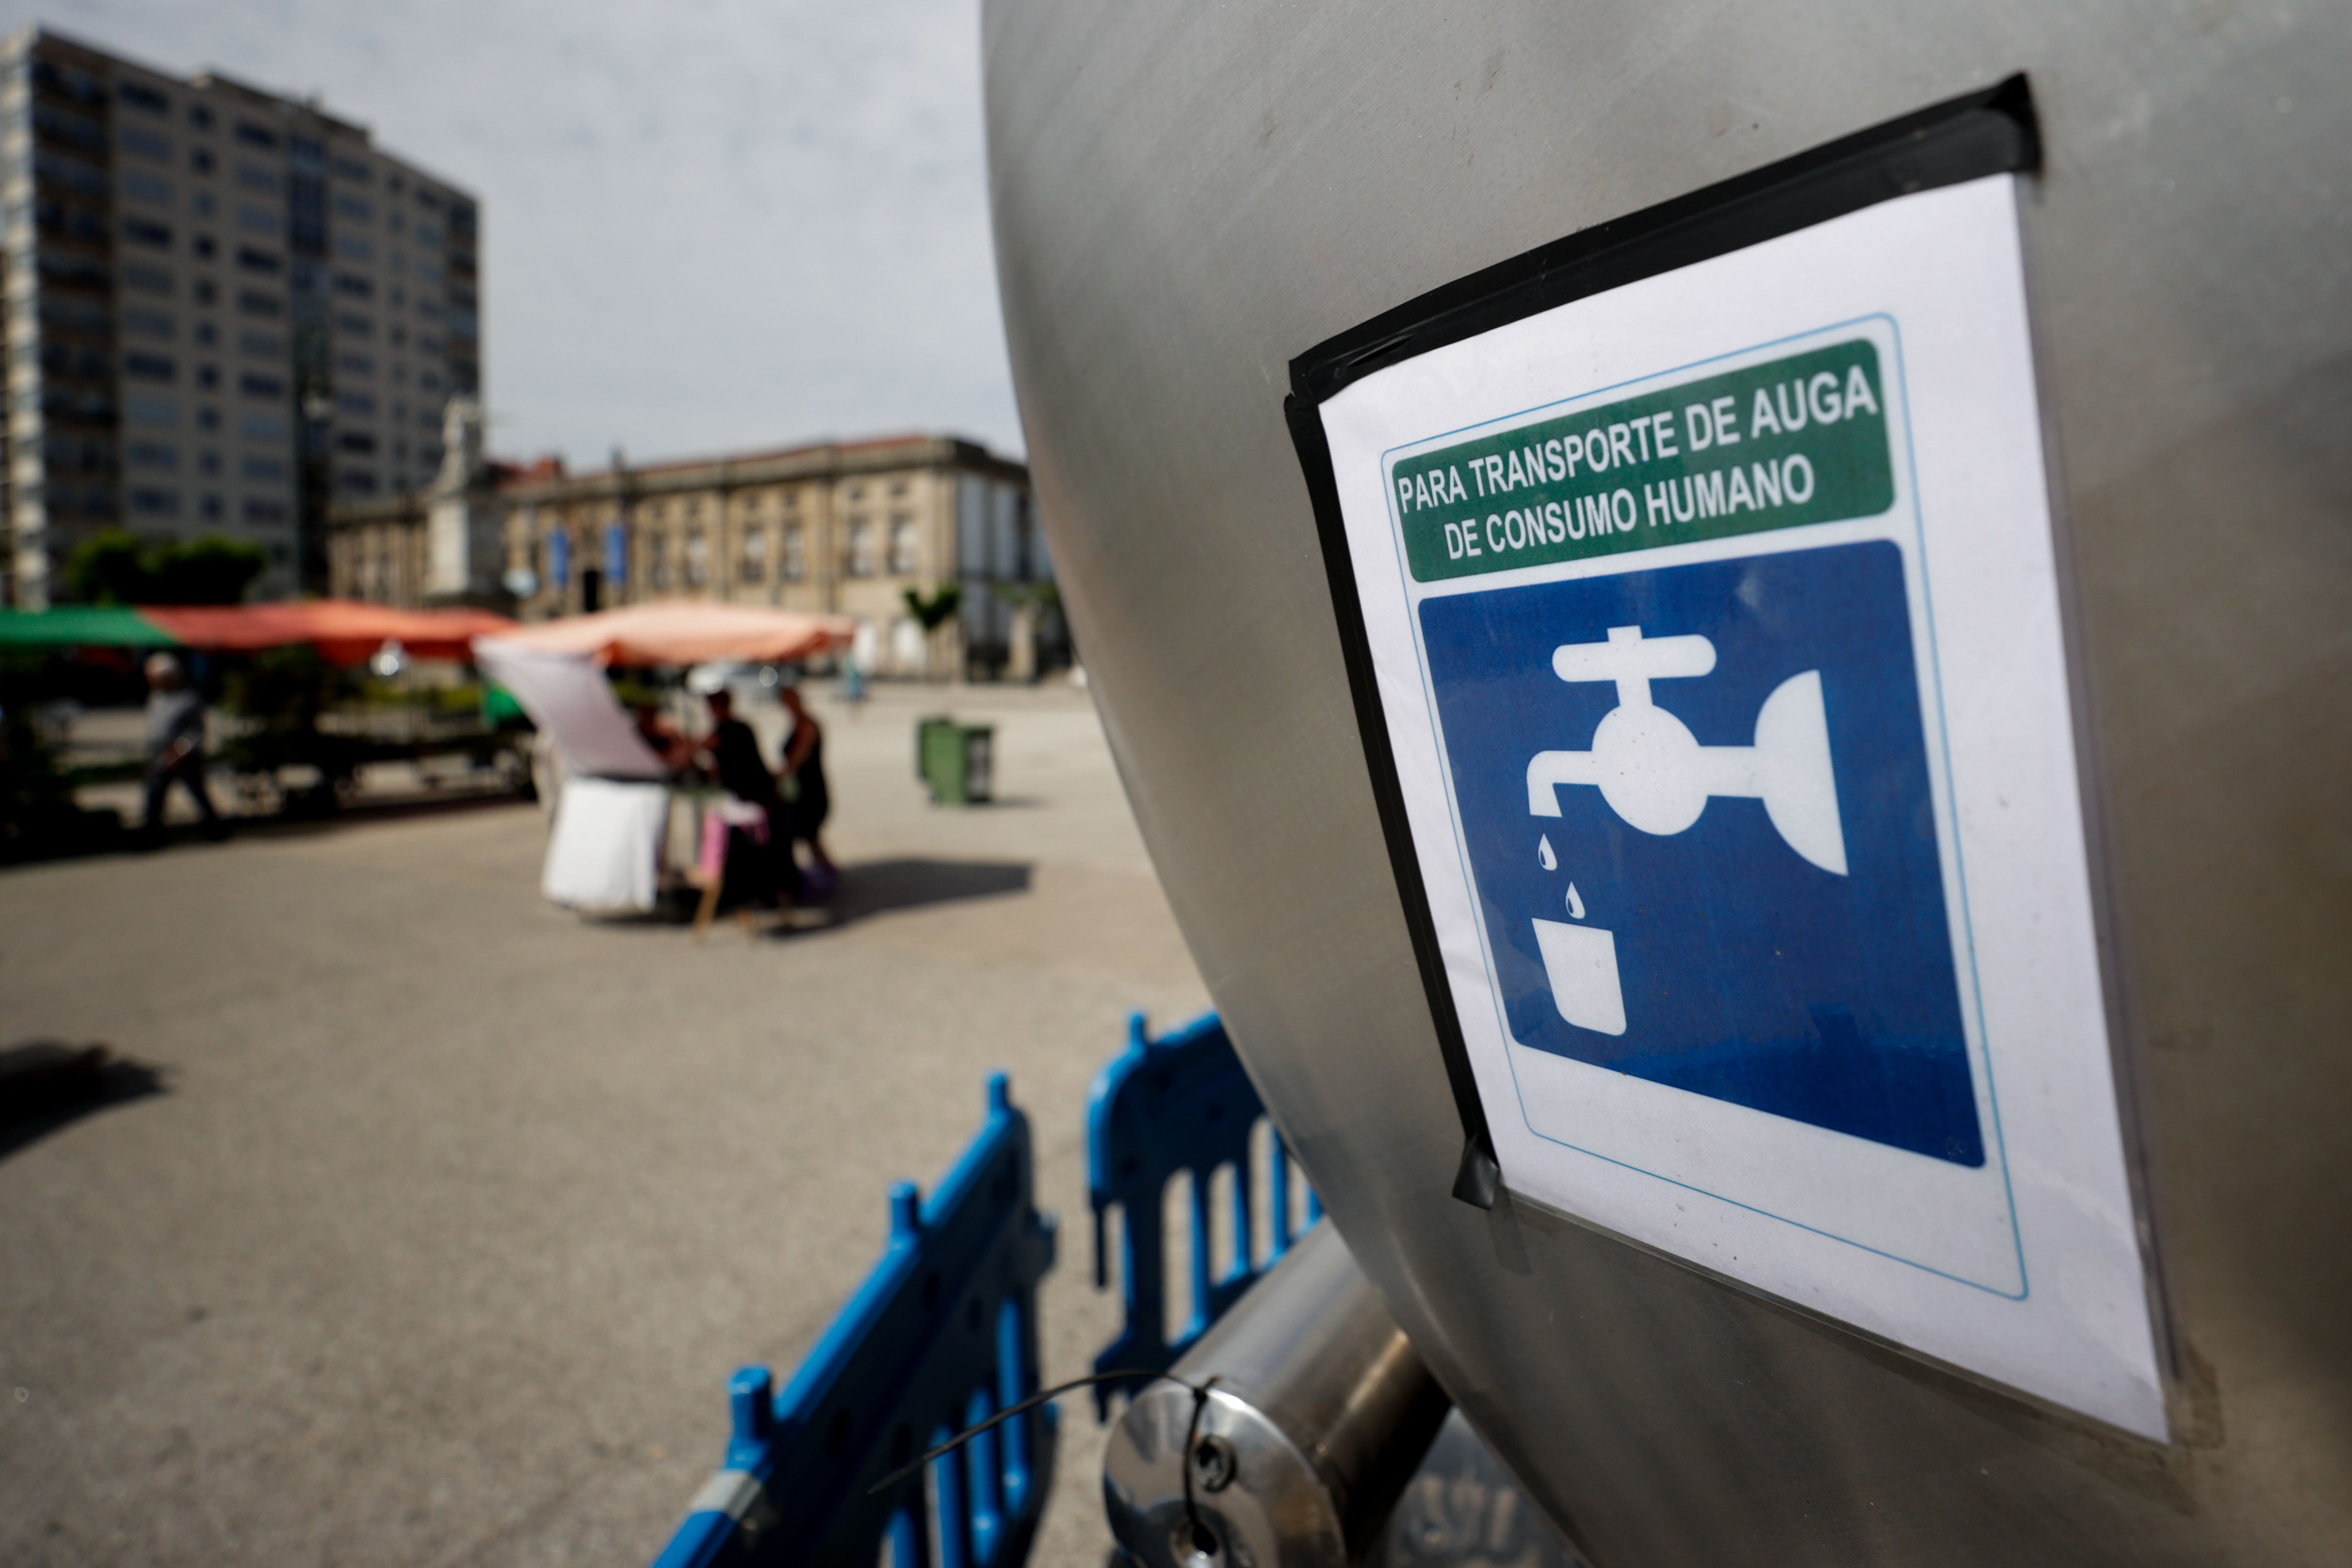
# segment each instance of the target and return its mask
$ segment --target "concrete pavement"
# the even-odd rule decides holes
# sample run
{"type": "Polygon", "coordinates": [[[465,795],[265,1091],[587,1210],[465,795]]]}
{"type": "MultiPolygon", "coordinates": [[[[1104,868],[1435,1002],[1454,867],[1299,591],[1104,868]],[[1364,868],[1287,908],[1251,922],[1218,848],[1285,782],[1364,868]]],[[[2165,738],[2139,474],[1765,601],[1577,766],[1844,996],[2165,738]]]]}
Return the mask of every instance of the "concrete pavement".
{"type": "MultiPolygon", "coordinates": [[[[824,704],[847,918],[837,928],[756,940],[724,922],[703,945],[676,925],[585,923],[539,900],[540,815],[529,805],[475,806],[397,821],[251,831],[231,843],[0,872],[0,1041],[102,1040],[158,1074],[163,1088],[30,1137],[0,1129],[0,1562],[499,1564],[647,1561],[721,1453],[728,1372],[761,1361],[783,1376],[877,1256],[891,1178],[934,1182],[978,1125],[984,1072],[1003,1066],[1039,1136],[1040,1203],[1062,1213],[1061,1260],[1042,1307],[1046,1378],[1073,1375],[1113,1330],[1110,1303],[1091,1290],[1082,1145],[1084,1091],[1135,1006],[1169,1023],[1207,1004],[1133,828],[1090,706],[1076,692],[881,687],[861,717],[824,704]],[[930,809],[911,776],[912,717],[937,708],[997,723],[1001,806],[961,813],[930,809]]],[[[1085,1400],[1073,1397],[1040,1564],[1099,1564],[1106,1547],[1096,1474],[1100,1439],[1085,1400]]]]}

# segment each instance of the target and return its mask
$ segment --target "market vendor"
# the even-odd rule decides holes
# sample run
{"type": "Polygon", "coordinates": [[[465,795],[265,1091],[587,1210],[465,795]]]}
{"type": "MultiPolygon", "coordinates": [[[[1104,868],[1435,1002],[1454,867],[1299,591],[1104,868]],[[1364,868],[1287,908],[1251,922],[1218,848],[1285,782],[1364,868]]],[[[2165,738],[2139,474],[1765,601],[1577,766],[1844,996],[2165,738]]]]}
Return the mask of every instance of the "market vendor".
{"type": "Polygon", "coordinates": [[[798,895],[799,875],[793,851],[793,823],[790,809],[782,799],[776,776],[763,759],[755,733],[749,724],[734,716],[731,694],[721,685],[704,694],[713,725],[698,749],[730,798],[759,811],[758,831],[751,834],[759,846],[756,854],[726,857],[734,865],[751,867],[750,886],[742,892],[753,901],[764,904],[798,895]]]}
{"type": "Polygon", "coordinates": [[[793,781],[791,803],[792,838],[807,844],[812,861],[805,878],[809,891],[821,897],[837,883],[837,871],[820,837],[830,810],[830,795],[824,767],[822,728],[806,706],[798,688],[798,677],[787,672],[778,692],[793,725],[785,744],[782,772],[793,781]]]}

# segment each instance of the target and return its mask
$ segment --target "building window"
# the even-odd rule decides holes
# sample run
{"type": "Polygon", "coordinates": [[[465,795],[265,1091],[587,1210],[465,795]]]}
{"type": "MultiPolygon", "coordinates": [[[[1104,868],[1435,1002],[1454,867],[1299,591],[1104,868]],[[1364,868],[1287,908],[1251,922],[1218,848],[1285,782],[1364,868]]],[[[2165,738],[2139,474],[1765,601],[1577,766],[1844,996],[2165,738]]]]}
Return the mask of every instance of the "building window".
{"type": "Polygon", "coordinates": [[[377,449],[377,441],[373,435],[363,432],[347,431],[338,434],[337,444],[341,451],[372,455],[377,449]]]}
{"type": "Polygon", "coordinates": [[[283,359],[286,354],[286,343],[284,338],[273,333],[247,330],[240,334],[239,344],[243,352],[258,358],[283,359]]]}
{"type": "Polygon", "coordinates": [[[125,218],[121,225],[123,236],[128,241],[155,248],[169,248],[173,235],[168,225],[140,218],[125,218]]]}
{"type": "Polygon", "coordinates": [[[169,100],[163,94],[143,84],[123,79],[117,82],[117,96],[122,102],[152,113],[165,114],[169,112],[169,100]]]}
{"type": "Polygon", "coordinates": [[[255,233],[267,235],[276,235],[284,228],[284,219],[278,212],[249,204],[238,204],[237,217],[241,226],[255,233]]]}
{"type": "Polygon", "coordinates": [[[912,576],[918,570],[918,530],[914,518],[900,513],[893,517],[890,527],[889,570],[894,576],[912,576]]]}
{"type": "Polygon", "coordinates": [[[281,502],[248,497],[244,503],[243,515],[246,522],[257,524],[281,524],[286,520],[287,509],[281,502]]]}
{"type": "Polygon", "coordinates": [[[798,522],[787,522],[782,531],[782,574],[786,580],[798,582],[805,576],[805,557],[803,529],[798,522]]]}
{"type": "Polygon", "coordinates": [[[341,373],[373,376],[375,371],[375,364],[372,358],[363,354],[346,352],[338,356],[335,364],[336,370],[341,373]]]}
{"type": "Polygon", "coordinates": [[[172,146],[168,140],[150,131],[122,124],[119,129],[119,142],[123,149],[147,158],[168,162],[173,156],[172,146]]]}
{"type": "Polygon", "coordinates": [[[765,580],[768,549],[768,536],[763,528],[753,527],[746,529],[742,540],[742,548],[739,576],[745,582],[760,582],[765,580]]]}
{"type": "Polygon", "coordinates": [[[355,469],[344,469],[338,475],[338,487],[343,494],[368,496],[375,494],[378,488],[378,478],[373,472],[355,469]]]}
{"type": "Polygon", "coordinates": [[[168,205],[172,196],[172,186],[168,181],[152,173],[126,166],[118,171],[118,184],[121,193],[157,206],[168,205]]]}
{"type": "Polygon", "coordinates": [[[335,404],[339,412],[358,417],[373,418],[376,407],[375,401],[372,395],[355,392],[345,391],[338,392],[335,404]]]}
{"type": "Polygon", "coordinates": [[[215,156],[209,150],[199,148],[192,152],[190,161],[191,167],[199,174],[210,174],[215,172],[216,162],[215,156]]]}
{"type": "Polygon", "coordinates": [[[121,313],[122,325],[127,335],[168,342],[174,336],[174,321],[168,313],[133,307],[126,308],[121,313]]]}
{"type": "Polygon", "coordinates": [[[278,144],[278,139],[274,131],[248,121],[238,121],[235,128],[235,138],[245,144],[263,149],[275,150],[278,144]]]}
{"type": "Polygon", "coordinates": [[[281,256],[249,246],[243,246],[237,251],[237,260],[240,266],[250,271],[273,275],[282,270],[283,263],[281,256]]]}
{"type": "Polygon", "coordinates": [[[135,514],[147,517],[170,517],[177,515],[179,508],[178,496],[173,492],[135,486],[130,493],[131,510],[135,514]]]}
{"type": "Polygon", "coordinates": [[[284,483],[288,476],[287,465],[279,459],[266,456],[247,455],[242,459],[241,469],[244,477],[250,482],[276,485],[284,483]]]}
{"type": "Polygon", "coordinates": [[[373,297],[373,286],[368,279],[346,273],[336,273],[333,277],[333,287],[336,292],[354,298],[367,298],[373,297]]]}
{"type": "Polygon", "coordinates": [[[283,314],[283,302],[276,297],[248,290],[239,292],[238,307],[244,312],[274,319],[283,314]]]}
{"type": "Polygon", "coordinates": [[[874,527],[869,520],[862,517],[850,518],[848,525],[844,574],[854,579],[876,576],[877,564],[874,527]]]}
{"type": "Polygon", "coordinates": [[[134,467],[167,472],[177,470],[178,454],[176,447],[159,443],[139,442],[129,444],[126,454],[129,464],[134,467]]]}
{"type": "Polygon", "coordinates": [[[645,549],[649,583],[656,590],[667,589],[669,580],[667,535],[656,530],[646,537],[645,549]]]}
{"type": "Polygon", "coordinates": [[[170,274],[160,269],[142,265],[126,265],[122,270],[122,282],[129,290],[167,298],[172,293],[172,281],[170,274]]]}
{"type": "Polygon", "coordinates": [[[709,576],[709,555],[708,541],[702,533],[698,530],[688,534],[685,541],[684,559],[684,572],[687,585],[698,588],[706,585],[709,576]]]}
{"type": "Polygon", "coordinates": [[[285,384],[281,379],[246,371],[239,377],[239,390],[247,395],[260,398],[279,399],[285,397],[285,384]]]}

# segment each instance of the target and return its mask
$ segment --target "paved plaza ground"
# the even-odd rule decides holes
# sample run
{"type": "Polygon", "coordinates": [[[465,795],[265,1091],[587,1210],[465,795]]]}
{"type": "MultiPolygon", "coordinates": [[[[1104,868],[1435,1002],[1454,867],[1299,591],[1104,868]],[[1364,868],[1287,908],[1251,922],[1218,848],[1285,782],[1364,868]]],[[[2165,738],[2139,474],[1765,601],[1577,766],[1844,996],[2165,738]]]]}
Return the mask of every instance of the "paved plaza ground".
{"type": "MultiPolygon", "coordinates": [[[[576,918],[538,896],[543,820],[530,804],[460,804],[390,818],[248,829],[231,842],[0,871],[0,1043],[102,1040],[153,1076],[157,1089],[66,1123],[0,1124],[0,1563],[499,1564],[648,1562],[722,1452],[728,1374],[755,1361],[786,1374],[878,1255],[892,1178],[936,1179],[978,1125],[985,1072],[1004,1067],[1038,1136],[1040,1205],[1061,1212],[1060,1261],[1042,1306],[1046,1378],[1076,1375],[1114,1327],[1110,1300],[1093,1291],[1082,1155],[1085,1090],[1136,1007],[1171,1023],[1207,1003],[1134,829],[1090,704],[1068,688],[882,688],[858,718],[822,701],[836,804],[833,845],[846,869],[837,925],[780,937],[576,918]],[[964,812],[930,808],[911,774],[913,718],[936,709],[997,724],[1000,804],[964,812]]],[[[1100,1563],[1099,1436],[1086,1401],[1073,1397],[1040,1564],[1100,1563]]]]}

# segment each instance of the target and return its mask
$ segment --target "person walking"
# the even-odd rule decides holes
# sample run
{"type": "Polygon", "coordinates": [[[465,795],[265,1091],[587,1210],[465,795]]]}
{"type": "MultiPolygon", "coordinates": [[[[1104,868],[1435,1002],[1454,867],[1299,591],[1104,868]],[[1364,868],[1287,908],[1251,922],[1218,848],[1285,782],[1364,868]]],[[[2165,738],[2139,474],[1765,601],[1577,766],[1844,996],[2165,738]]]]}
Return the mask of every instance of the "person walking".
{"type": "Polygon", "coordinates": [[[168,789],[176,781],[192,796],[208,838],[225,837],[226,829],[209,796],[205,779],[205,709],[201,695],[187,684],[178,660],[160,652],[147,659],[144,670],[150,689],[145,713],[144,744],[147,756],[142,832],[151,844],[163,839],[168,789]]]}

